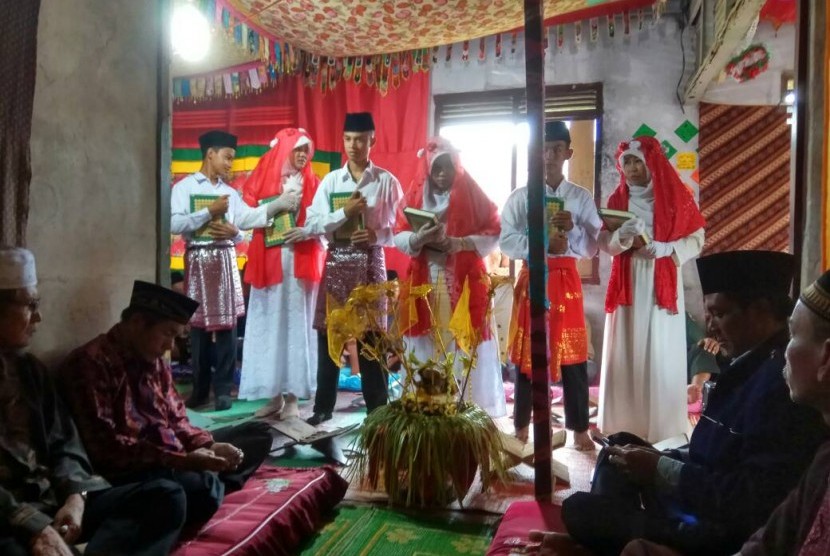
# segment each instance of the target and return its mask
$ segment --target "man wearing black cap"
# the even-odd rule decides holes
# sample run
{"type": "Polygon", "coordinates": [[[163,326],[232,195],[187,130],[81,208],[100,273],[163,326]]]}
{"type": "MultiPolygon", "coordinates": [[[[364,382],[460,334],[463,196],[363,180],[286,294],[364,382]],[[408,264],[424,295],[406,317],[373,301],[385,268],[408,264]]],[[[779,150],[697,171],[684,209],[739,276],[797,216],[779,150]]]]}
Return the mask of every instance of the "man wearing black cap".
{"type": "MultiPolygon", "coordinates": [[[[592,195],[585,189],[563,178],[563,164],[573,156],[569,129],[563,121],[553,121],[545,123],[545,142],[544,146],[546,197],[558,199],[562,208],[547,215],[549,236],[548,263],[548,295],[552,309],[549,313],[549,349],[558,351],[550,354],[550,371],[553,382],[562,379],[566,427],[574,432],[575,447],[579,450],[594,450],[594,444],[588,435],[589,415],[587,366],[588,352],[581,283],[575,262],[581,258],[592,258],[597,252],[597,240],[601,224],[592,195]]],[[[531,412],[530,351],[530,332],[528,286],[529,277],[528,266],[524,264],[517,281],[511,327],[516,332],[510,339],[509,351],[511,362],[517,366],[514,425],[518,439],[527,441],[531,412]]],[[[502,210],[500,249],[511,258],[526,261],[528,256],[527,187],[521,187],[511,194],[502,210]]]]}
{"type": "Polygon", "coordinates": [[[204,522],[217,510],[226,490],[238,490],[264,460],[270,449],[272,439],[267,424],[256,422],[210,432],[194,426],[189,422],[184,405],[174,387],[169,365],[163,357],[197,308],[198,303],[184,295],[151,283],[136,280],[129,306],[123,311],[121,321],[108,331],[72,352],[59,371],[64,389],[94,467],[114,484],[159,478],[174,480],[182,486],[187,497],[187,522],[194,523],[204,522]]]}
{"type": "MultiPolygon", "coordinates": [[[[347,161],[345,166],[326,175],[320,184],[307,214],[306,226],[312,234],[325,235],[328,241],[328,250],[323,277],[320,284],[314,327],[318,332],[318,354],[317,389],[313,414],[307,421],[315,426],[331,418],[335,406],[339,373],[338,364],[330,356],[326,328],[328,299],[332,299],[337,303],[345,302],[353,288],[359,285],[382,282],[386,280],[385,259],[383,246],[392,245],[397,207],[403,196],[401,185],[390,172],[374,165],[368,157],[375,140],[375,127],[370,112],[346,114],[343,138],[347,161]]],[[[369,412],[387,402],[387,382],[379,363],[360,356],[361,382],[365,402],[369,412]]],[[[378,327],[387,325],[379,322],[378,327]]]]}
{"type": "Polygon", "coordinates": [[[45,555],[72,556],[71,545],[80,542],[87,543],[85,554],[92,556],[130,555],[153,556],[169,553],[178,537],[185,518],[185,495],[179,484],[163,479],[112,487],[101,476],[93,474],[89,459],[73,422],[48,369],[26,349],[41,320],[34,255],[26,249],[0,247],[0,554],[7,556],[45,555]]]}
{"type": "Polygon", "coordinates": [[[236,321],[244,312],[244,302],[234,247],[243,237],[240,231],[266,226],[268,219],[280,212],[296,209],[300,197],[294,192],[288,192],[268,204],[253,208],[245,204],[237,191],[226,183],[231,171],[237,143],[236,136],[222,131],[209,131],[199,138],[203,159],[200,171],[187,177],[174,186],[171,195],[171,233],[183,235],[187,245],[185,257],[185,286],[187,294],[201,303],[191,321],[192,365],[194,369],[194,389],[187,407],[197,407],[206,404],[210,396],[211,374],[210,344],[214,342],[216,366],[213,378],[216,411],[231,408],[231,393],[236,357],[236,321]]]}
{"type": "Polygon", "coordinates": [[[661,453],[633,435],[621,432],[608,438],[611,445],[600,453],[590,493],[577,493],[563,503],[563,519],[571,536],[598,554],[619,554],[626,542],[634,538],[645,538],[674,548],[685,554],[734,554],[795,484],[828,434],[817,411],[793,403],[782,373],[787,339],[787,320],[791,306],[789,293],[795,259],[787,254],[761,251],[741,251],[713,255],[697,260],[709,323],[709,334],[720,342],[731,361],[720,374],[705,411],[686,448],[661,453]]]}

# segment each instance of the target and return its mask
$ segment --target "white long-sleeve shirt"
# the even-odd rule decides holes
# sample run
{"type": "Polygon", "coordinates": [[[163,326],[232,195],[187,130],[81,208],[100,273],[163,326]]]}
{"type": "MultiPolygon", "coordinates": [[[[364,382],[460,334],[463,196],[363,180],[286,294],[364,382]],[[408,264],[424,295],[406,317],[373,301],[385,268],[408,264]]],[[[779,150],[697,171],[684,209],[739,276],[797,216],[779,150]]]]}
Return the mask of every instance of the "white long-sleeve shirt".
{"type": "MultiPolygon", "coordinates": [[[[171,193],[171,234],[182,234],[186,241],[192,240],[193,233],[212,219],[207,207],[194,212],[190,212],[191,195],[213,195],[217,196],[228,195],[229,199],[228,211],[225,215],[226,220],[241,230],[263,227],[267,225],[267,209],[265,205],[254,208],[247,205],[242,199],[238,192],[219,178],[214,185],[202,172],[197,172],[183,179],[174,186],[171,193]]],[[[238,243],[243,237],[241,231],[234,240],[238,243]]]]}
{"type": "Polygon", "coordinates": [[[305,229],[311,235],[324,235],[332,242],[334,231],[348,221],[343,208],[331,213],[329,200],[332,193],[351,193],[357,190],[367,201],[367,207],[363,214],[365,227],[373,230],[377,236],[376,245],[391,245],[395,226],[397,207],[404,195],[400,183],[394,175],[370,162],[359,181],[355,182],[346,165],[329,173],[323,178],[307,211],[305,229]]]}
{"type": "MultiPolygon", "coordinates": [[[[599,232],[602,226],[593,197],[587,190],[573,183],[563,179],[556,189],[546,185],[546,196],[554,196],[564,200],[564,210],[571,213],[574,226],[568,233],[568,250],[563,254],[557,255],[547,254],[548,258],[564,256],[575,258],[591,258],[597,253],[599,232]]],[[[528,256],[527,187],[522,187],[515,190],[505,203],[501,216],[500,248],[509,258],[526,260],[528,256]]]]}

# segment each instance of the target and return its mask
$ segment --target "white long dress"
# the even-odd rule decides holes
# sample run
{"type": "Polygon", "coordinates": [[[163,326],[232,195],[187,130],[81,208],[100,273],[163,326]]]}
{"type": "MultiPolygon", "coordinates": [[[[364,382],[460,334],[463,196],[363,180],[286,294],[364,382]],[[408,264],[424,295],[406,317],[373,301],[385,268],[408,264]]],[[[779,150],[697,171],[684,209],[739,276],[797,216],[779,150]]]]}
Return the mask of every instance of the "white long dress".
{"type": "Polygon", "coordinates": [[[312,329],[317,296],[318,285],[303,279],[297,279],[294,274],[294,254],[292,246],[281,246],[281,257],[283,278],[282,283],[263,288],[251,287],[243,346],[243,358],[239,399],[254,400],[273,397],[281,393],[292,393],[301,398],[311,398],[315,394],[318,356],[317,333],[312,329]]]}
{"type": "MultiPolygon", "coordinates": [[[[631,306],[618,306],[614,312],[606,315],[603,347],[598,428],[606,434],[624,431],[633,433],[653,443],[685,433],[689,427],[686,396],[686,360],[684,294],[680,265],[699,254],[704,242],[704,231],[700,229],[688,236],[672,243],[674,249],[673,258],[677,267],[677,314],[672,314],[655,304],[654,273],[655,260],[635,251],[631,263],[633,289],[631,306]]],[[[645,221],[648,237],[653,237],[653,193],[650,185],[645,188],[631,187],[629,209],[645,221]]],[[[600,249],[612,255],[617,255],[631,247],[631,240],[620,241],[617,232],[601,231],[599,239],[600,249]]]]}

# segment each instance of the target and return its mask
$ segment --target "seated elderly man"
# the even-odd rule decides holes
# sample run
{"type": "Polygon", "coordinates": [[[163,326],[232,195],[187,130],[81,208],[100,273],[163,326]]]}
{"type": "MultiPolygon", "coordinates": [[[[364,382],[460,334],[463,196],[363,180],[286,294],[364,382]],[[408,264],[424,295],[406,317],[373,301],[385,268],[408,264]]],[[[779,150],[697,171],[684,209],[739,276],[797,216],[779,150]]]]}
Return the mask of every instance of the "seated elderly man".
{"type": "Polygon", "coordinates": [[[25,350],[41,320],[34,257],[28,250],[17,248],[0,248],[0,553],[5,556],[42,555],[70,556],[70,545],[78,541],[87,542],[86,555],[146,555],[168,554],[178,537],[185,518],[185,498],[182,488],[176,483],[160,479],[140,484],[126,484],[113,488],[102,478],[92,474],[91,467],[72,420],[62,404],[43,364],[25,350]]]}
{"type": "MultiPolygon", "coordinates": [[[[830,490],[827,483],[830,472],[830,442],[825,442],[798,486],[775,511],[765,525],[741,548],[741,554],[748,556],[771,556],[785,554],[797,554],[807,556],[822,556],[830,554],[830,490]]],[[[785,376],[793,401],[815,408],[822,413],[825,423],[830,427],[830,272],[826,272],[802,293],[790,319],[790,340],[786,352],[785,376]]]]}
{"type": "Polygon", "coordinates": [[[226,491],[238,490],[268,455],[272,440],[269,426],[258,421],[211,432],[195,427],[189,422],[183,402],[175,390],[169,365],[163,356],[191,317],[199,303],[181,294],[151,283],[135,281],[129,306],[122,313],[121,321],[108,331],[72,352],[61,368],[59,374],[81,434],[95,468],[114,484],[157,478],[169,479],[181,484],[187,497],[187,524],[202,523],[211,517],[219,507],[226,491]]]}
{"type": "MultiPolygon", "coordinates": [[[[764,526],[751,537],[740,550],[741,556],[776,556],[780,555],[823,556],[830,554],[830,493],[828,478],[830,474],[830,442],[824,443],[798,485],[778,507],[764,526]]],[[[813,407],[822,413],[825,423],[830,426],[830,272],[826,272],[802,293],[790,319],[790,339],[786,351],[785,376],[793,401],[813,407]]],[[[628,544],[622,554],[626,556],[681,556],[676,550],[644,540],[636,540],[628,544]]]]}
{"type": "Polygon", "coordinates": [[[770,252],[746,251],[716,254],[697,260],[709,321],[709,334],[718,340],[732,361],[722,370],[703,415],[685,449],[661,453],[633,435],[621,433],[608,437],[611,445],[600,453],[590,493],[578,493],[563,501],[563,520],[571,537],[597,554],[619,554],[629,539],[642,538],[661,543],[690,554],[734,554],[792,489],[828,434],[819,414],[813,409],[793,404],[782,373],[788,336],[786,326],[792,303],[788,296],[795,261],[790,255],[770,252]]]}

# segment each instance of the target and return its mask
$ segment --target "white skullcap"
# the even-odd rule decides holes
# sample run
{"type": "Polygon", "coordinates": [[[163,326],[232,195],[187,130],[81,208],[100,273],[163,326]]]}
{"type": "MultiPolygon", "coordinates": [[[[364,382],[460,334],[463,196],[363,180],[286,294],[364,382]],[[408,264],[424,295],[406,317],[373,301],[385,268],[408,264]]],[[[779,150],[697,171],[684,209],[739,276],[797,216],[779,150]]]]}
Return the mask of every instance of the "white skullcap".
{"type": "Polygon", "coordinates": [[[618,161],[620,166],[622,167],[626,156],[633,156],[641,160],[645,165],[646,163],[645,156],[641,149],[641,142],[637,140],[633,140],[628,143],[628,148],[621,152],[618,161]]]}
{"type": "Polygon", "coordinates": [[[310,138],[306,135],[301,135],[298,139],[296,143],[293,148],[296,149],[306,145],[309,145],[311,142],[310,138]]]}
{"type": "Polygon", "coordinates": [[[35,262],[34,255],[27,249],[15,247],[16,248],[0,247],[0,289],[16,289],[36,286],[37,282],[35,262]]]}

